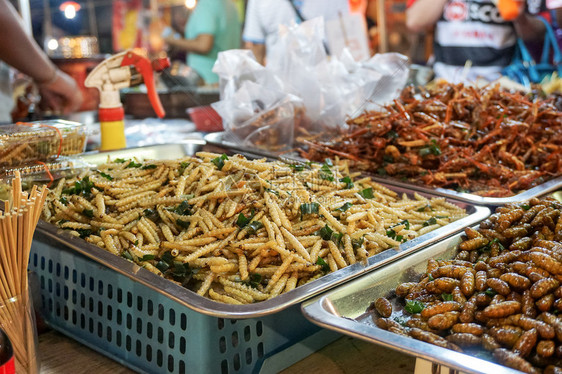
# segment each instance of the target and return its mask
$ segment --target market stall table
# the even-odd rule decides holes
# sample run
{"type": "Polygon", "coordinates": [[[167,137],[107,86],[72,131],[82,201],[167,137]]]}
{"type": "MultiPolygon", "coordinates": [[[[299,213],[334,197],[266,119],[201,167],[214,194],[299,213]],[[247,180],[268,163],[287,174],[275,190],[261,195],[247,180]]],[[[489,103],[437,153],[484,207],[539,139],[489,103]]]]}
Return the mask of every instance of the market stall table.
{"type": "MultiPolygon", "coordinates": [[[[305,373],[345,374],[380,373],[391,370],[395,374],[401,374],[414,373],[415,358],[386,348],[349,337],[343,337],[281,372],[282,374],[305,373]]],[[[39,336],[39,350],[41,361],[41,374],[48,374],[71,373],[122,374],[134,373],[133,371],[77,342],[55,331],[50,331],[39,336]]]]}

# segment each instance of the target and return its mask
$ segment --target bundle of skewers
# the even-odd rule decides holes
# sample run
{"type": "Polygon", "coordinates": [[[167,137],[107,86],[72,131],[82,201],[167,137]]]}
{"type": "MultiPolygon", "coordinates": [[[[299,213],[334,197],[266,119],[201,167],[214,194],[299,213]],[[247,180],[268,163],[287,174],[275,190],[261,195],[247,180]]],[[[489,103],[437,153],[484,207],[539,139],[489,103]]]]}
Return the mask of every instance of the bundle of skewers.
{"type": "Polygon", "coordinates": [[[38,373],[36,349],[36,333],[29,294],[27,269],[33,235],[47,194],[46,187],[39,189],[35,186],[30,193],[22,192],[20,172],[17,172],[11,186],[11,201],[4,200],[4,210],[0,212],[0,326],[7,334],[12,344],[15,355],[17,372],[38,373]]]}

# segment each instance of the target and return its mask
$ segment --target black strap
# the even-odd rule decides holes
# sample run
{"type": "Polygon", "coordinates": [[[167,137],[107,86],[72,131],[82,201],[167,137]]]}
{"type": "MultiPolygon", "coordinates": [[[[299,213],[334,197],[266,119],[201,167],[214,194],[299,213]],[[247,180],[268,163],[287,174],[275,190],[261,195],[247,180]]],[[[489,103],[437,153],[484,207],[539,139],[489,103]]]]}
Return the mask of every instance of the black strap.
{"type": "Polygon", "coordinates": [[[301,23],[302,22],[306,21],[302,14],[294,2],[294,0],[288,0],[288,1],[291,5],[297,16],[297,17],[301,23]]]}
{"type": "MultiPolygon", "coordinates": [[[[288,0],[288,1],[292,7],[295,12],[297,17],[301,23],[306,21],[302,14],[294,2],[294,0],[288,0]]],[[[330,51],[326,40],[324,40],[323,43],[324,48],[327,55],[330,55],[330,51]]]]}

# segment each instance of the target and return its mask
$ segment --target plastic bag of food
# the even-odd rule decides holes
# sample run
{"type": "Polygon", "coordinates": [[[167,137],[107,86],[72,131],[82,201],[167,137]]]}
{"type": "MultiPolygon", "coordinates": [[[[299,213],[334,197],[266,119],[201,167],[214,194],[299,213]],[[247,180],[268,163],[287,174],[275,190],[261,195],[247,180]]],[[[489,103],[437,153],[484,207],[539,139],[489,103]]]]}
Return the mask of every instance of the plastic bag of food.
{"type": "Polygon", "coordinates": [[[297,97],[273,90],[251,81],[245,81],[237,91],[228,99],[213,103],[212,106],[222,118],[228,139],[242,145],[252,146],[276,152],[284,151],[291,148],[294,140],[294,132],[302,113],[302,101],[297,97]]]}
{"type": "Polygon", "coordinates": [[[324,25],[322,19],[318,18],[288,27],[280,27],[280,36],[275,48],[270,51],[266,67],[260,66],[250,51],[234,50],[221,52],[213,70],[220,76],[221,101],[212,106],[221,115],[227,136],[247,144],[263,148],[265,144],[273,150],[292,149],[294,140],[303,137],[329,137],[346,125],[345,120],[358,114],[372,105],[382,104],[398,96],[408,77],[407,57],[395,53],[378,55],[364,62],[356,62],[348,51],[344,50],[340,56],[327,56],[324,44],[324,25]],[[280,129],[284,130],[277,135],[253,144],[258,134],[276,133],[280,129]],[[291,111],[295,117],[292,122],[294,129],[288,129],[290,122],[286,117],[291,111]],[[282,122],[277,126],[272,123],[277,118],[282,122]],[[267,126],[267,130],[260,131],[258,125],[267,126]]]}

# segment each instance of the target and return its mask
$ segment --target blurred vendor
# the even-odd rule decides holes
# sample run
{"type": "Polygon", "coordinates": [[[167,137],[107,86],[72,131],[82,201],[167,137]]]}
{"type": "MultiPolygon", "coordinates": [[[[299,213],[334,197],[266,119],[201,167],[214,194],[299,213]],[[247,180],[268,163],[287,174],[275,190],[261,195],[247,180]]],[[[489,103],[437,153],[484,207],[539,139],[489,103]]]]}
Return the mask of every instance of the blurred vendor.
{"type": "Polygon", "coordinates": [[[501,70],[510,64],[515,52],[517,36],[526,41],[540,40],[544,34],[545,28],[543,23],[535,16],[529,13],[523,1],[497,1],[486,0],[482,1],[472,0],[408,0],[406,25],[411,31],[420,32],[435,26],[434,49],[435,59],[434,70],[437,77],[444,78],[450,82],[473,81],[480,77],[492,81],[500,77],[501,70]],[[470,60],[473,66],[469,69],[464,67],[470,60]],[[499,7],[505,4],[511,7],[499,7]]]}
{"type": "Polygon", "coordinates": [[[206,84],[214,84],[218,82],[218,76],[211,71],[220,51],[240,48],[241,25],[236,7],[232,0],[199,0],[187,23],[185,30],[185,39],[177,39],[170,37],[165,39],[170,47],[188,52],[187,64],[192,68],[202,77],[206,84]]]}
{"type": "MultiPolygon", "coordinates": [[[[0,0],[0,60],[17,69],[32,78],[39,88],[44,103],[53,110],[67,114],[77,110],[82,102],[82,97],[79,89],[75,81],[56,67],[43,52],[31,37],[26,34],[20,17],[8,0],[0,0]]],[[[3,92],[9,90],[10,86],[6,80],[8,76],[0,74],[0,118],[0,122],[11,122],[10,112],[13,106],[13,100],[10,92],[3,92]]]]}

